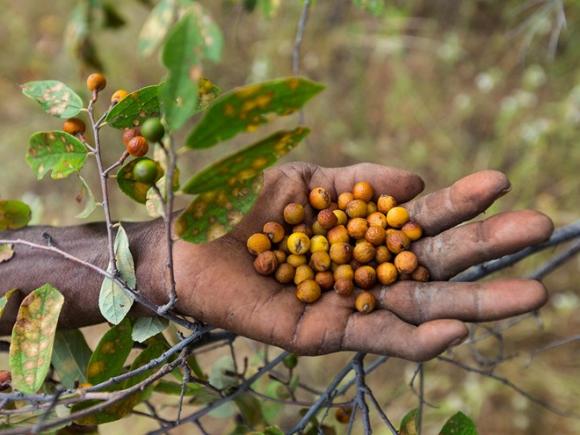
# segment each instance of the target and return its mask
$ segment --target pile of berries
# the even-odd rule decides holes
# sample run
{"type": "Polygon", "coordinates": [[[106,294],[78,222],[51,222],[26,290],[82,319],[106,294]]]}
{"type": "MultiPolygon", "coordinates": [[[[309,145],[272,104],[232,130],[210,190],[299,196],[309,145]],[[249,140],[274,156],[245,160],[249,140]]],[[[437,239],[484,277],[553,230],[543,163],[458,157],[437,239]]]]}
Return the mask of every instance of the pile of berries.
{"type": "Polygon", "coordinates": [[[395,198],[389,195],[380,195],[374,203],[375,191],[367,181],[359,181],[354,186],[352,192],[342,192],[334,203],[328,191],[321,187],[313,188],[309,195],[309,205],[318,213],[311,227],[305,223],[306,207],[298,203],[290,203],[284,208],[283,217],[286,226],[278,222],[267,222],[260,233],[252,234],[247,241],[247,247],[250,253],[255,256],[254,267],[259,274],[267,276],[272,275],[281,284],[296,284],[295,296],[304,303],[315,303],[321,296],[322,291],[334,290],[339,296],[350,297],[358,287],[354,304],[357,311],[368,314],[375,308],[376,302],[374,295],[368,290],[377,284],[390,285],[399,280],[429,281],[429,271],[418,263],[417,257],[410,249],[412,242],[421,238],[423,231],[419,224],[412,221],[406,208],[397,205],[395,198]]]}

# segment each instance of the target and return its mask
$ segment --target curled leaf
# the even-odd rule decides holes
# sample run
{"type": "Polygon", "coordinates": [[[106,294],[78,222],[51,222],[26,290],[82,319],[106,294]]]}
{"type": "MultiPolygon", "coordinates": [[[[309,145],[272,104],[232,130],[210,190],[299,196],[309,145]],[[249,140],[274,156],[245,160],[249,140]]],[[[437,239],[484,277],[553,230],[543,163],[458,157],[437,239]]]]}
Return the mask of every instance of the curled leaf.
{"type": "Polygon", "coordinates": [[[4,310],[10,299],[15,293],[19,292],[19,289],[11,289],[7,291],[0,297],[0,318],[2,317],[4,310]]]}
{"type": "MultiPolygon", "coordinates": [[[[134,176],[133,169],[138,162],[146,158],[145,156],[131,161],[121,168],[117,174],[117,182],[121,191],[131,198],[140,203],[145,204],[147,200],[147,193],[150,188],[153,187],[153,184],[137,181],[134,176]]],[[[158,172],[155,182],[159,181],[164,172],[160,164],[156,162],[158,168],[158,172]]]]}
{"type": "Polygon", "coordinates": [[[31,208],[26,204],[17,200],[0,200],[0,231],[19,229],[26,226],[29,222],[31,218],[31,208]]]}
{"type": "Polygon", "coordinates": [[[79,179],[81,180],[81,191],[77,197],[77,202],[84,203],[83,209],[80,213],[76,215],[77,218],[82,219],[89,217],[96,208],[97,204],[93,193],[90,187],[87,182],[83,177],[79,175],[79,179]]]}

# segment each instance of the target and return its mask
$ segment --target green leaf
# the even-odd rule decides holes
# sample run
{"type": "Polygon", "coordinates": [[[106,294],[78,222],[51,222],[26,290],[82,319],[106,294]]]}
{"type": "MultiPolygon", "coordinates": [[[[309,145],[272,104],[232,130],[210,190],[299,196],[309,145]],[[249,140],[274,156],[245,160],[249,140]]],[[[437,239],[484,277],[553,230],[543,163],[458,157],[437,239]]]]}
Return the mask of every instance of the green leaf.
{"type": "Polygon", "coordinates": [[[54,179],[61,179],[81,170],[87,158],[87,150],[84,144],[77,138],[67,133],[61,131],[37,132],[29,139],[29,147],[26,156],[26,160],[38,179],[42,179],[49,171],[52,171],[51,176],[54,179]]]}
{"type": "Polygon", "coordinates": [[[400,426],[399,435],[417,435],[418,431],[418,409],[416,408],[406,414],[401,421],[400,426]]]}
{"type": "Polygon", "coordinates": [[[234,186],[244,180],[253,178],[260,174],[263,169],[272,165],[296,146],[310,131],[305,128],[299,127],[291,131],[280,131],[212,165],[201,171],[188,181],[183,188],[183,192],[191,194],[201,193],[228,186],[234,186]]]}
{"type": "Polygon", "coordinates": [[[440,435],[477,435],[477,431],[474,421],[466,415],[460,411],[447,420],[440,432],[440,435]]]}
{"type": "Polygon", "coordinates": [[[151,11],[144,24],[141,30],[138,41],[138,51],[141,56],[149,56],[160,46],[167,34],[176,16],[176,4],[175,0],[160,0],[157,4],[151,11]]]}
{"type": "Polygon", "coordinates": [[[63,330],[57,331],[54,345],[54,349],[52,357],[52,364],[62,383],[65,387],[70,389],[75,388],[78,384],[87,382],[86,372],[91,356],[91,350],[86,342],[83,333],[77,329],[72,330],[63,330]]]}
{"type": "Polygon", "coordinates": [[[96,208],[97,204],[93,193],[90,187],[85,179],[79,174],[79,178],[81,181],[81,191],[77,197],[77,202],[84,202],[84,206],[82,211],[75,216],[75,217],[80,219],[84,219],[90,216],[96,208]]]}
{"type": "Polygon", "coordinates": [[[12,378],[12,386],[23,393],[30,394],[37,392],[44,382],[50,366],[54,338],[61,309],[65,299],[60,292],[49,284],[46,284],[27,295],[21,303],[13,329],[9,357],[9,362],[12,378]]]}
{"type": "Polygon", "coordinates": [[[19,229],[26,226],[29,222],[31,217],[31,210],[29,206],[21,201],[13,200],[0,200],[0,231],[19,229]]]}
{"type": "Polygon", "coordinates": [[[277,425],[275,426],[271,426],[267,427],[264,431],[264,435],[284,435],[284,433],[277,425]]]}
{"type": "Polygon", "coordinates": [[[250,427],[254,428],[265,422],[260,401],[251,393],[244,393],[237,396],[234,401],[240,412],[243,418],[245,423],[250,427]]]}
{"type": "MultiPolygon", "coordinates": [[[[120,401],[95,414],[82,418],[76,422],[85,425],[98,425],[118,420],[129,414],[136,405],[149,398],[153,391],[155,385],[151,384],[145,388],[132,394],[120,401]]],[[[131,365],[130,370],[134,370],[146,364],[155,358],[159,357],[167,348],[165,340],[153,339],[149,341],[147,348],[142,351],[135,359],[131,365]]],[[[120,387],[120,389],[126,389],[136,385],[146,379],[154,373],[157,369],[153,368],[138,375],[125,380],[120,387]]],[[[74,408],[75,411],[95,404],[94,400],[82,403],[79,407],[74,408]]]]}
{"type": "Polygon", "coordinates": [[[126,25],[126,20],[119,11],[116,6],[109,2],[104,2],[106,3],[102,3],[101,7],[103,15],[103,20],[102,27],[110,29],[118,29],[126,25]]]}
{"type": "MultiPolygon", "coordinates": [[[[134,296],[128,291],[109,278],[105,278],[102,284],[99,296],[99,307],[102,315],[111,323],[117,325],[123,320],[129,311],[134,301],[134,296]]],[[[116,266],[121,277],[130,289],[134,289],[136,285],[136,278],[133,258],[130,251],[128,237],[123,227],[119,225],[114,246],[116,266]]]]}
{"type": "Polygon", "coordinates": [[[241,182],[234,186],[202,193],[188,206],[176,220],[175,225],[176,234],[184,240],[194,243],[202,243],[216,239],[224,235],[242,220],[243,216],[249,212],[258,197],[263,184],[262,176],[254,178],[241,182]]]}
{"type": "Polygon", "coordinates": [[[198,111],[203,111],[207,109],[210,105],[222,92],[221,88],[216,85],[208,79],[203,77],[199,79],[198,86],[198,111]]]}
{"type": "Polygon", "coordinates": [[[322,85],[300,77],[291,77],[246,86],[234,89],[217,98],[207,111],[203,118],[187,138],[186,147],[197,149],[212,147],[219,142],[233,137],[237,134],[244,131],[253,132],[261,125],[269,121],[271,115],[288,115],[298,110],[310,99],[323,89],[322,85]]]}
{"type": "Polygon", "coordinates": [[[132,335],[132,339],[137,342],[142,343],[148,339],[164,331],[167,327],[169,323],[167,319],[160,317],[139,317],[133,326],[132,335]]]}
{"type": "Polygon", "coordinates": [[[237,382],[237,380],[234,376],[230,375],[234,370],[234,366],[233,361],[230,355],[224,355],[215,361],[212,366],[211,373],[209,379],[209,383],[214,387],[221,390],[234,386],[237,382]]]}
{"type": "Polygon", "coordinates": [[[125,362],[132,348],[133,342],[131,338],[131,322],[125,318],[122,322],[108,330],[101,339],[98,344],[89,361],[87,368],[87,379],[90,384],[95,385],[121,373],[125,362]]]}
{"type": "MultiPolygon", "coordinates": [[[[220,397],[214,390],[197,383],[187,383],[184,394],[186,396],[196,396],[195,400],[198,403],[208,403],[217,399],[220,397]],[[197,396],[203,396],[202,393],[206,390],[214,394],[206,394],[207,396],[200,400],[197,396]]],[[[180,396],[183,384],[176,382],[161,380],[155,387],[154,391],[163,394],[180,396]]]]}
{"type": "Polygon", "coordinates": [[[132,92],[123,99],[109,111],[106,117],[106,122],[111,126],[118,129],[125,128],[132,128],[140,126],[147,119],[153,117],[158,117],[160,114],[158,95],[160,85],[151,85],[132,92]]]}
{"type": "Polygon", "coordinates": [[[0,244],[0,263],[6,262],[12,259],[14,255],[13,245],[9,244],[0,244]]]}
{"type": "Polygon", "coordinates": [[[7,291],[0,297],[0,318],[2,317],[4,310],[10,299],[15,293],[19,292],[19,289],[11,289],[7,291]]]}
{"type": "Polygon", "coordinates": [[[54,80],[47,80],[45,81],[34,81],[28,82],[22,85],[22,91],[24,95],[38,102],[46,113],[59,118],[65,119],[73,117],[79,113],[83,107],[82,99],[70,88],[62,82],[54,80]]]}
{"type": "Polygon", "coordinates": [[[202,73],[199,66],[202,43],[202,38],[195,14],[187,13],[176,25],[169,35],[163,49],[162,62],[169,72],[165,83],[160,90],[159,96],[164,117],[170,130],[175,131],[182,127],[185,122],[195,113],[197,107],[198,81],[195,77],[202,73]]]}
{"type": "MultiPolygon", "coordinates": [[[[146,157],[141,157],[133,160],[128,163],[122,168],[121,168],[117,174],[117,180],[120,190],[134,200],[140,203],[145,204],[147,200],[147,192],[152,186],[152,184],[142,182],[135,180],[133,173],[134,166],[141,160],[146,159],[146,157]]],[[[163,170],[160,164],[158,162],[158,175],[156,181],[158,181],[163,175],[163,170]]]]}
{"type": "Polygon", "coordinates": [[[220,29],[216,24],[211,17],[202,7],[200,3],[195,3],[188,9],[188,13],[193,13],[196,19],[196,24],[202,39],[203,56],[208,59],[214,62],[218,62],[221,58],[223,46],[223,36],[220,29]]]}

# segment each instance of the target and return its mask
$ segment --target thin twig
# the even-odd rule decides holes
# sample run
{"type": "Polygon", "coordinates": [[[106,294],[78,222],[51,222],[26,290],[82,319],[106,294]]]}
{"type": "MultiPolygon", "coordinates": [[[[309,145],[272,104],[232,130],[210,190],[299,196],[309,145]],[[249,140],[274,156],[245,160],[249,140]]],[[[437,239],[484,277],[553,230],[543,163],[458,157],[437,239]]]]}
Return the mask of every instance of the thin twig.
{"type": "Polygon", "coordinates": [[[367,388],[364,378],[363,362],[366,354],[362,353],[358,353],[353,360],[352,364],[355,375],[355,381],[357,386],[356,395],[356,400],[361,410],[363,427],[365,435],[369,435],[372,434],[372,429],[370,424],[369,409],[365,399],[365,395],[367,388]]]}
{"type": "Polygon", "coordinates": [[[540,280],[553,271],[564,264],[571,259],[580,252],[580,240],[578,240],[561,253],[555,255],[543,264],[528,277],[532,279],[540,280]]]}
{"type": "MultiPolygon", "coordinates": [[[[299,75],[300,71],[301,49],[306,26],[308,20],[310,7],[311,5],[311,0],[304,0],[303,7],[300,18],[298,24],[297,31],[295,37],[292,55],[292,70],[294,75],[299,75]]],[[[299,114],[299,123],[302,124],[304,123],[304,110],[305,109],[301,108],[299,114]]]]}

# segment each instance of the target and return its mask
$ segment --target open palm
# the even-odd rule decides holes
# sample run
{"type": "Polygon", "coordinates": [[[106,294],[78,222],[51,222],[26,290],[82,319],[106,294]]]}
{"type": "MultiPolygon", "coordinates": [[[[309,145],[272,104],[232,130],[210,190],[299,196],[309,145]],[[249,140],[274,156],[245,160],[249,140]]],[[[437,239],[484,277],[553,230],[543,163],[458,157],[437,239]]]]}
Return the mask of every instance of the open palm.
{"type": "MultiPolygon", "coordinates": [[[[352,350],[392,355],[416,361],[429,359],[463,339],[468,332],[462,321],[486,321],[504,318],[536,309],[546,301],[546,291],[540,282],[521,279],[502,279],[473,283],[448,282],[448,279],[472,265],[508,254],[548,239],[553,229],[550,219],[534,210],[503,213],[478,222],[457,226],[485,211],[495,200],[509,190],[509,180],[497,171],[482,171],[464,178],[447,188],[416,199],[425,186],[419,177],[408,172],[373,164],[360,164],[344,168],[325,168],[303,163],[291,163],[266,171],[264,189],[254,208],[232,233],[205,245],[192,245],[181,241],[176,243],[175,262],[180,311],[214,325],[263,342],[273,344],[300,354],[322,354],[343,350],[352,350]],[[351,190],[354,182],[368,180],[377,192],[392,195],[410,211],[411,218],[424,227],[425,237],[411,246],[421,263],[429,268],[433,282],[424,283],[404,281],[373,289],[378,301],[378,310],[365,315],[353,311],[353,296],[345,298],[332,291],[324,293],[318,302],[307,306],[296,299],[293,286],[279,284],[271,277],[264,277],[255,273],[252,266],[253,258],[245,249],[248,235],[260,231],[264,223],[271,220],[282,222],[282,210],[288,202],[307,203],[308,192],[314,187],[322,186],[336,198],[338,193],[351,190]]],[[[314,217],[312,213],[305,218],[310,224],[314,217]]]]}

